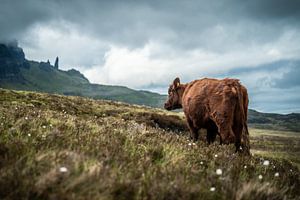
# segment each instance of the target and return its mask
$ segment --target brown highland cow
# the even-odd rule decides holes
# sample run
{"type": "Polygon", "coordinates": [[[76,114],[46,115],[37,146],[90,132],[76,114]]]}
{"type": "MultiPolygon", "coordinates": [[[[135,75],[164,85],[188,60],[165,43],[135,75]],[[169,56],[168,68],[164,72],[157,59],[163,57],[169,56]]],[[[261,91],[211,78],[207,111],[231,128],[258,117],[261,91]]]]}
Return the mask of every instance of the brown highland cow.
{"type": "Polygon", "coordinates": [[[180,84],[180,79],[176,78],[170,86],[168,91],[169,97],[164,107],[168,110],[183,108],[190,131],[190,138],[194,141],[198,141],[198,131],[202,128],[207,129],[207,139],[208,143],[214,142],[217,134],[220,136],[220,144],[224,144],[235,143],[236,151],[242,150],[249,155],[250,146],[249,143],[249,136],[247,124],[248,96],[246,88],[240,84],[239,80],[235,79],[228,79],[228,78],[221,80],[207,78],[196,80],[186,84],[180,84]]]}

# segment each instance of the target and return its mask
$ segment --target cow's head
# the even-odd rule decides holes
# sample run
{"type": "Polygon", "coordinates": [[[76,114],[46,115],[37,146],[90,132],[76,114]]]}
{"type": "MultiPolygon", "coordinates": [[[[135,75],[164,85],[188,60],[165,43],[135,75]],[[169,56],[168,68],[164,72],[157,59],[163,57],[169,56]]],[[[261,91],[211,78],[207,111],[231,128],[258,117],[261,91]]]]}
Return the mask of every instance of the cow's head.
{"type": "Polygon", "coordinates": [[[168,93],[168,97],[167,101],[164,106],[164,108],[168,110],[172,110],[182,108],[182,100],[181,102],[182,95],[184,91],[184,89],[180,83],[180,79],[178,77],[174,79],[173,83],[169,86],[168,93]]]}

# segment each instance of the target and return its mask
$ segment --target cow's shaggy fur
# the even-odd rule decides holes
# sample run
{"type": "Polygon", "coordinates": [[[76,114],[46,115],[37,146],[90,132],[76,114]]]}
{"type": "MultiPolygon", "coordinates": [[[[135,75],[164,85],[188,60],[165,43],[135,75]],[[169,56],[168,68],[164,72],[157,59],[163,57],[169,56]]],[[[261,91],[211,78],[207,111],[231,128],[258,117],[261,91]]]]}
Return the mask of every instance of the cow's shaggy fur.
{"type": "Polygon", "coordinates": [[[231,143],[235,143],[237,151],[243,149],[245,153],[249,153],[250,146],[249,143],[249,135],[247,125],[248,98],[247,89],[236,79],[226,79],[220,80],[207,78],[196,80],[186,84],[180,84],[179,78],[176,78],[170,86],[169,89],[169,96],[165,106],[166,110],[171,110],[179,108],[183,108],[190,131],[190,136],[194,141],[198,140],[198,135],[201,128],[207,129],[207,139],[208,143],[214,142],[217,134],[220,134],[220,143],[228,144],[231,143]]]}

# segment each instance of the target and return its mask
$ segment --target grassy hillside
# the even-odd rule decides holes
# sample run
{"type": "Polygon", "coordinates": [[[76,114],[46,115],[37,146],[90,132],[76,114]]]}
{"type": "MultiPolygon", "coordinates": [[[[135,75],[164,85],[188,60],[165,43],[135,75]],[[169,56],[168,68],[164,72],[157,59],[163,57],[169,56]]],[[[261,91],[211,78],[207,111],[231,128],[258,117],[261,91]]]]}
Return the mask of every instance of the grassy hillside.
{"type": "Polygon", "coordinates": [[[298,133],[283,133],[250,129],[253,157],[243,157],[234,153],[234,146],[218,145],[217,142],[209,146],[203,141],[204,132],[200,141],[194,144],[187,140],[187,131],[182,117],[175,113],[109,101],[26,92],[17,92],[0,89],[0,199],[137,199],[289,199],[299,198],[300,174],[297,166],[299,159],[296,155],[299,151],[298,147],[300,139],[298,133]],[[284,154],[292,156],[286,158],[284,154]]]}
{"type": "Polygon", "coordinates": [[[250,124],[251,128],[252,127],[263,129],[281,130],[284,131],[293,131],[300,132],[300,114],[298,113],[285,114],[267,113],[263,113],[255,111],[250,109],[248,115],[248,120],[250,124]]]}

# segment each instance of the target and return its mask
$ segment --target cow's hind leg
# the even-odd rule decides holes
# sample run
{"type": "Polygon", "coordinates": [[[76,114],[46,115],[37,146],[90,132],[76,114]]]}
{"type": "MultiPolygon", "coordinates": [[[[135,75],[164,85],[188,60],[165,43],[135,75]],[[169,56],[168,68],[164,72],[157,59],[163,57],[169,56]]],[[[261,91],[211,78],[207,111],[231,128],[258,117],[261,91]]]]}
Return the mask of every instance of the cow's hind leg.
{"type": "Polygon", "coordinates": [[[208,129],[207,130],[207,138],[206,136],[208,144],[210,144],[214,142],[216,138],[217,133],[208,129]]]}
{"type": "Polygon", "coordinates": [[[250,146],[249,135],[247,123],[245,121],[242,134],[242,143],[243,151],[246,155],[250,155],[250,146]]]}
{"type": "Polygon", "coordinates": [[[220,130],[220,135],[222,142],[222,143],[227,144],[234,143],[235,141],[235,137],[234,132],[233,132],[231,127],[225,126],[226,127],[221,127],[220,130]]]}
{"type": "MultiPolygon", "coordinates": [[[[208,122],[207,129],[207,140],[208,144],[210,144],[214,142],[216,138],[216,136],[218,133],[218,128],[215,123],[211,120],[208,122]]],[[[221,140],[220,141],[221,143],[221,140]]]]}
{"type": "Polygon", "coordinates": [[[242,151],[241,140],[241,136],[243,129],[243,125],[239,123],[235,123],[237,124],[234,124],[233,129],[235,137],[235,142],[236,152],[241,151],[242,151]]]}
{"type": "Polygon", "coordinates": [[[188,117],[187,119],[187,123],[190,131],[190,139],[194,141],[192,142],[196,142],[198,139],[199,135],[198,131],[200,130],[194,126],[192,120],[191,121],[188,117]]]}
{"type": "Polygon", "coordinates": [[[228,117],[221,117],[214,120],[218,128],[218,132],[220,136],[220,144],[227,144],[234,143],[235,141],[235,135],[232,129],[232,124],[230,120],[228,120],[228,117]]]}
{"type": "Polygon", "coordinates": [[[232,129],[232,126],[234,122],[235,100],[235,98],[229,95],[229,96],[224,99],[223,103],[218,106],[212,114],[211,119],[214,121],[218,128],[221,140],[222,143],[227,144],[234,143],[235,141],[235,135],[232,129]]]}

